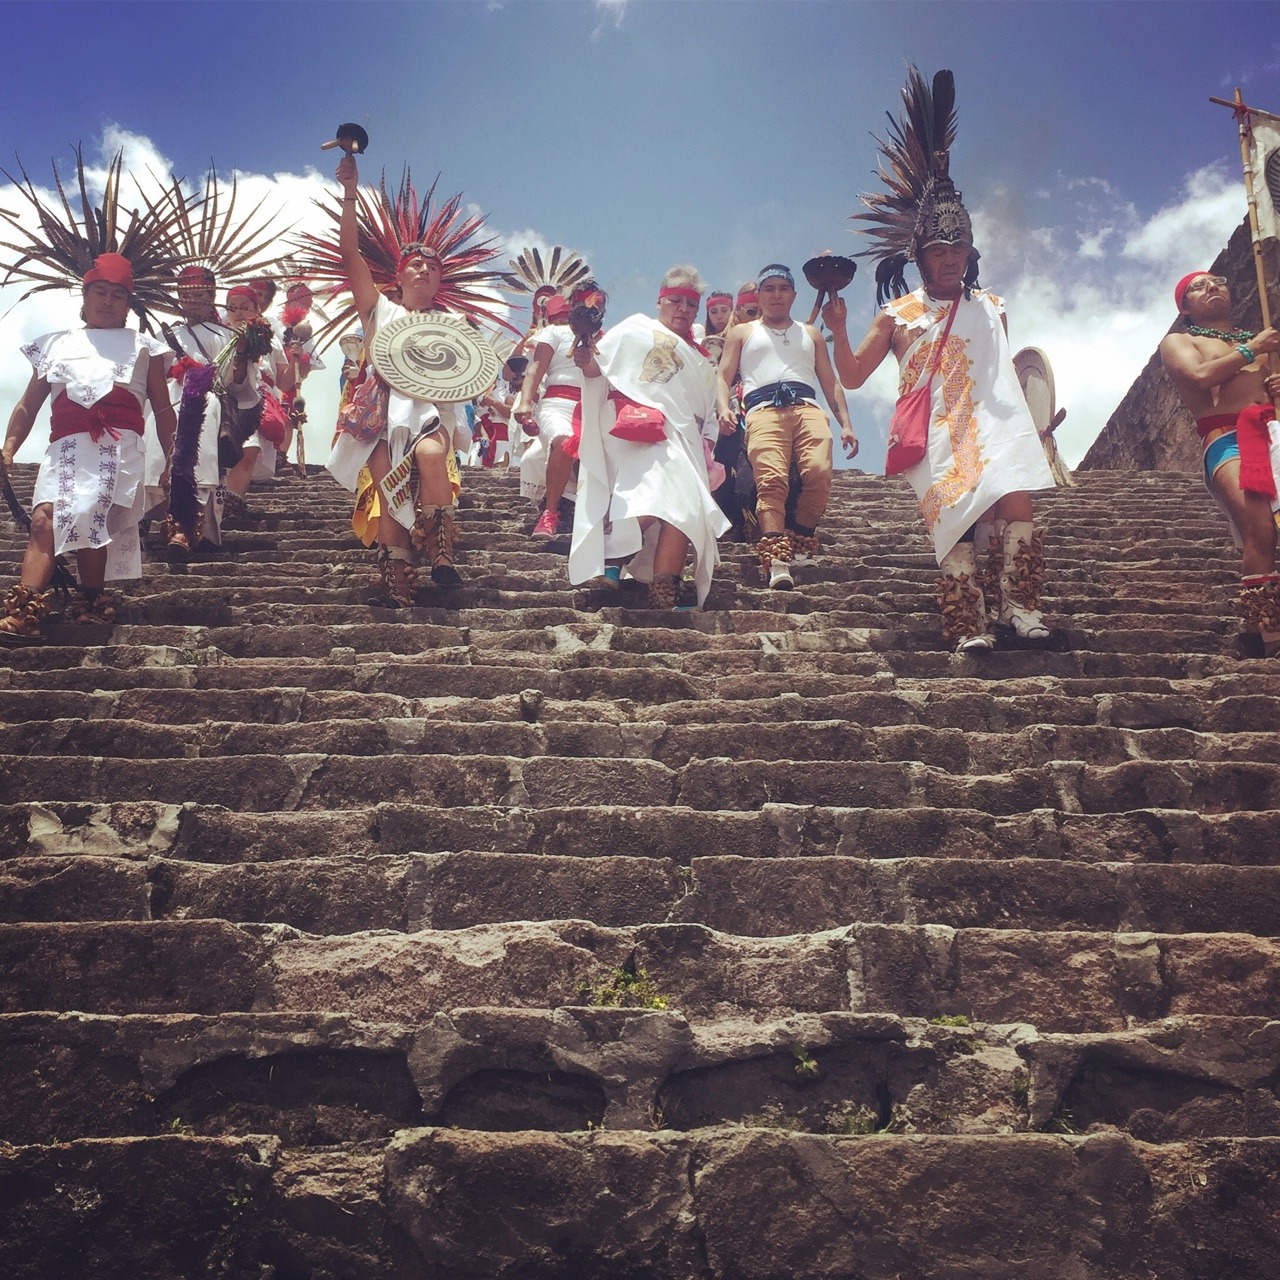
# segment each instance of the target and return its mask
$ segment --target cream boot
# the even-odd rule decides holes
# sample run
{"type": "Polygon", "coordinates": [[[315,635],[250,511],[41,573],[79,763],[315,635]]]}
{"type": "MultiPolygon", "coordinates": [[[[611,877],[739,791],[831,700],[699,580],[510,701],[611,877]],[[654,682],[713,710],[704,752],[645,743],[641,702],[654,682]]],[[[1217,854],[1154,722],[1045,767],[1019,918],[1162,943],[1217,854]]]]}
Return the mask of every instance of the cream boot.
{"type": "Polygon", "coordinates": [[[1042,618],[1040,594],[1044,578],[1043,544],[1044,531],[1035,529],[1032,521],[1009,521],[1005,526],[1003,537],[1003,565],[1000,577],[1001,601],[999,616],[1001,623],[1010,627],[1019,639],[1038,641],[1048,639],[1051,633],[1042,618]]]}
{"type": "Polygon", "coordinates": [[[941,575],[936,582],[937,600],[943,623],[943,637],[956,653],[984,652],[994,648],[994,638],[987,629],[983,594],[976,581],[974,545],[968,542],[956,543],[940,564],[941,575]]]}

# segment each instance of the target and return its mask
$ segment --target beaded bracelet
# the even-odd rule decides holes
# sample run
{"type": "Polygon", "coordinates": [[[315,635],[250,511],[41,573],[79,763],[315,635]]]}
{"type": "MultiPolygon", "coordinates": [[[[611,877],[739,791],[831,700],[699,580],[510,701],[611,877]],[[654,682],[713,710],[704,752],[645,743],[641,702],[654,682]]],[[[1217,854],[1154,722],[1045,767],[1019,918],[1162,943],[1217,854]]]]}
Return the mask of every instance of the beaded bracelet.
{"type": "Polygon", "coordinates": [[[1255,363],[1256,357],[1254,351],[1246,344],[1243,343],[1236,346],[1235,351],[1245,359],[1246,365],[1251,365],[1255,363]]]}

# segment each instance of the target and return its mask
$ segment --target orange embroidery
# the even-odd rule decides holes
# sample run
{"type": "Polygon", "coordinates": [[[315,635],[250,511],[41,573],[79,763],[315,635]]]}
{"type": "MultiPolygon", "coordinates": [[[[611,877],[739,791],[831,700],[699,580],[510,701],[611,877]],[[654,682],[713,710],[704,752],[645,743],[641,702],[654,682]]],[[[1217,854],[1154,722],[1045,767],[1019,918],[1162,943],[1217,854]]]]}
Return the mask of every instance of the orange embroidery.
{"type": "MultiPolygon", "coordinates": [[[[943,416],[940,420],[935,416],[930,425],[931,432],[940,422],[945,422],[950,438],[952,461],[944,475],[928,488],[918,505],[930,533],[942,511],[976,488],[984,468],[977,437],[977,420],[972,394],[975,384],[969,375],[970,363],[965,354],[966,340],[952,335],[947,342],[940,365],[942,381],[943,416]]],[[[920,344],[903,367],[901,386],[910,390],[920,380],[937,347],[937,341],[920,344]]]]}
{"type": "Polygon", "coordinates": [[[928,313],[930,309],[926,307],[921,299],[913,294],[908,294],[889,303],[886,308],[899,322],[908,325],[915,320],[928,313]]]}

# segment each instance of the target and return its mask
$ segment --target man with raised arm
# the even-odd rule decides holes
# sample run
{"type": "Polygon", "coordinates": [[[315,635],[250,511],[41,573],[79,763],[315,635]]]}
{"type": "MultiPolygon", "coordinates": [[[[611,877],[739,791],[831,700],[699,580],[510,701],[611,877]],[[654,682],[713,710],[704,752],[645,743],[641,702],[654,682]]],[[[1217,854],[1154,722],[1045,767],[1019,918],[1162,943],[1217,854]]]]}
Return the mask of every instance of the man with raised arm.
{"type": "Polygon", "coordinates": [[[859,449],[844,397],[836,381],[824,339],[815,327],[792,320],[791,311],[797,293],[789,268],[775,262],[762,269],[757,283],[760,318],[732,327],[727,334],[717,376],[717,415],[722,435],[736,430],[736,414],[731,404],[731,387],[740,373],[746,424],[746,445],[758,493],[756,513],[761,535],[755,547],[770,588],[790,589],[792,556],[815,557],[818,551],[817,526],[827,507],[832,479],[832,436],[829,421],[817,404],[815,382],[819,385],[840,427],[840,437],[849,458],[859,449]],[[793,464],[799,472],[801,487],[792,522],[788,528],[785,509],[793,464]]]}
{"type": "Polygon", "coordinates": [[[1280,375],[1267,376],[1259,357],[1280,349],[1280,334],[1273,327],[1256,332],[1239,328],[1232,322],[1230,293],[1224,278],[1200,270],[1184,276],[1173,292],[1185,329],[1169,333],[1160,344],[1161,361],[1187,409],[1195,417],[1203,451],[1203,477],[1207,488],[1228,516],[1236,542],[1242,551],[1242,580],[1238,605],[1249,629],[1260,636],[1267,657],[1280,653],[1280,574],[1276,574],[1276,468],[1280,466],[1280,449],[1271,398],[1280,393],[1280,375]]]}
{"type": "Polygon", "coordinates": [[[858,388],[891,352],[900,364],[900,397],[925,384],[933,365],[925,456],[902,472],[915,491],[941,570],[936,590],[945,640],[959,653],[981,652],[995,647],[975,558],[974,526],[992,506],[999,530],[991,542],[991,581],[1000,599],[994,613],[1019,641],[1044,642],[1051,634],[1039,610],[1044,573],[1042,532],[1035,529],[1029,491],[1053,487],[1054,482],[1013,366],[1002,299],[977,287],[977,263],[970,218],[948,174],[948,151],[954,136],[954,87],[951,71],[938,72],[932,87],[911,67],[897,143],[880,147],[903,181],[885,194],[862,196],[879,243],[865,254],[879,258],[877,301],[883,307],[857,351],[852,350],[846,328],[847,308],[838,297],[823,308],[823,317],[834,336],[832,357],[844,387],[858,388]],[[915,133],[920,120],[934,121],[931,140],[942,149],[931,152],[915,133]],[[922,287],[909,292],[903,275],[908,261],[919,267],[922,287]]]}

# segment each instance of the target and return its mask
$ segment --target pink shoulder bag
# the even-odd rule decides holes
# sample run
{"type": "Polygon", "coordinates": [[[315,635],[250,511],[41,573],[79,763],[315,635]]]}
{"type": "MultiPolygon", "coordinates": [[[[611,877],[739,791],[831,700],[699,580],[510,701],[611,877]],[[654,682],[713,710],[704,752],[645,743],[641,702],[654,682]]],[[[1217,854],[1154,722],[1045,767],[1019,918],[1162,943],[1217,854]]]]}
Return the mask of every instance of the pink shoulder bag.
{"type": "Polygon", "coordinates": [[[940,364],[960,300],[958,295],[952,306],[942,338],[935,351],[925,381],[898,399],[890,425],[885,467],[885,476],[897,475],[911,468],[925,456],[932,415],[932,399],[931,384],[940,364]]]}

